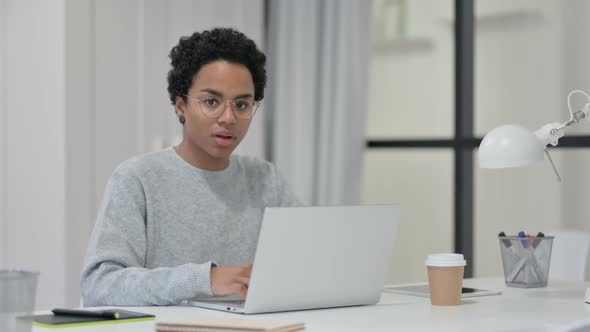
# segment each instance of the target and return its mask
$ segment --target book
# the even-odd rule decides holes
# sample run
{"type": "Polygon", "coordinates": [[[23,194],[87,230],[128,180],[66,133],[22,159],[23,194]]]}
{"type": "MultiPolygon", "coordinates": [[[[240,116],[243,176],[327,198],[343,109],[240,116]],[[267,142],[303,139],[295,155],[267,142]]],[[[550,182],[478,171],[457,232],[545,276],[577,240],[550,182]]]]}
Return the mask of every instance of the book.
{"type": "Polygon", "coordinates": [[[298,331],[304,329],[304,323],[300,322],[287,322],[263,320],[237,319],[211,318],[199,318],[199,319],[171,322],[160,322],[155,325],[158,332],[242,332],[246,331],[251,332],[285,332],[298,331]]]}
{"type": "Polygon", "coordinates": [[[153,315],[137,312],[115,309],[101,310],[107,312],[119,313],[119,319],[99,317],[90,317],[74,316],[49,314],[45,315],[38,315],[19,317],[22,320],[32,320],[32,325],[47,328],[59,328],[94,325],[120,323],[128,323],[133,322],[154,320],[155,316],[153,315]]]}

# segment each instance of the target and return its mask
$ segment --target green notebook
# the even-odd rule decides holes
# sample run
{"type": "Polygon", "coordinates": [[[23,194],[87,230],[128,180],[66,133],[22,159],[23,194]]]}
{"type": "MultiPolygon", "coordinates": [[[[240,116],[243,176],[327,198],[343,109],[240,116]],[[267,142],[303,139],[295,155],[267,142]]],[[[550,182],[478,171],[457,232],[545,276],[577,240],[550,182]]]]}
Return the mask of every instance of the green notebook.
{"type": "Polygon", "coordinates": [[[38,326],[46,328],[57,328],[74,327],[94,325],[124,323],[144,321],[154,320],[155,316],[153,315],[142,313],[116,309],[110,310],[100,310],[106,312],[118,312],[120,315],[119,319],[113,319],[98,317],[83,317],[77,316],[55,315],[51,314],[45,315],[37,315],[24,317],[20,317],[20,319],[31,319],[34,326],[38,326]]]}

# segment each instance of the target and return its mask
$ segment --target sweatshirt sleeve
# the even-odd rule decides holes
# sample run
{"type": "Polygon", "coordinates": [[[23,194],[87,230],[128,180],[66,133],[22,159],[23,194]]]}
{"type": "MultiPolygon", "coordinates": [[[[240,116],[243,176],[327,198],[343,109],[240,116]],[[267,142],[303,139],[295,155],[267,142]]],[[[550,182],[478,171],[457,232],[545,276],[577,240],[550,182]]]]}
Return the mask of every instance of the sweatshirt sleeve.
{"type": "Polygon", "coordinates": [[[96,306],[119,305],[125,306],[160,305],[172,305],[186,299],[202,296],[211,296],[210,275],[212,261],[201,264],[189,263],[174,267],[165,267],[150,269],[145,268],[146,254],[146,203],[144,191],[140,181],[129,168],[119,167],[110,178],[89,243],[81,276],[81,287],[84,306],[96,306]]]}

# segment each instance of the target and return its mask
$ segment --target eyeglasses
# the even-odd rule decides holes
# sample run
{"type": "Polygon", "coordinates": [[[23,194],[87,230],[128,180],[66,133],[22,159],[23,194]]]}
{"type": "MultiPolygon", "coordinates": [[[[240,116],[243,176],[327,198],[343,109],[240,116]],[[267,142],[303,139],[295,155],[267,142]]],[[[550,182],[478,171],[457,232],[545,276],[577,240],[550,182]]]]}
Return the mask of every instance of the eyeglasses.
{"type": "Polygon", "coordinates": [[[260,106],[260,102],[247,98],[243,98],[232,100],[225,100],[219,97],[211,95],[205,95],[199,98],[196,98],[185,94],[185,96],[200,103],[201,107],[200,108],[204,115],[212,118],[220,116],[225,110],[228,103],[237,118],[244,119],[251,119],[260,106]]]}

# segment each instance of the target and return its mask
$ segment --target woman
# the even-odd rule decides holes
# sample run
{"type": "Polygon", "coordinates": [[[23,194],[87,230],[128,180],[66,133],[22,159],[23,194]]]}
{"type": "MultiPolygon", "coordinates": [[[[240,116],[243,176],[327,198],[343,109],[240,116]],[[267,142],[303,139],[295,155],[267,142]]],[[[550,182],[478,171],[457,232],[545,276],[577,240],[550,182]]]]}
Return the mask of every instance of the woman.
{"type": "Polygon", "coordinates": [[[246,297],[254,253],[264,206],[296,206],[297,201],[273,165],[254,158],[231,155],[246,133],[263,97],[266,82],[265,57],[257,48],[254,42],[238,31],[219,28],[182,38],[170,53],[172,68],[168,74],[168,91],[177,116],[183,128],[183,140],[178,146],[134,158],[124,162],[116,169],[109,180],[90,241],[81,277],[83,299],[85,306],[114,305],[171,305],[190,298],[236,294],[246,297]]]}

